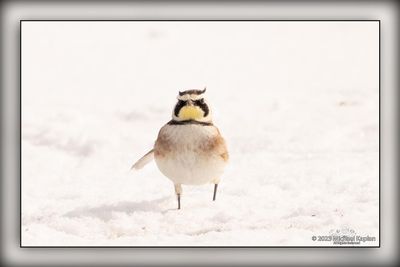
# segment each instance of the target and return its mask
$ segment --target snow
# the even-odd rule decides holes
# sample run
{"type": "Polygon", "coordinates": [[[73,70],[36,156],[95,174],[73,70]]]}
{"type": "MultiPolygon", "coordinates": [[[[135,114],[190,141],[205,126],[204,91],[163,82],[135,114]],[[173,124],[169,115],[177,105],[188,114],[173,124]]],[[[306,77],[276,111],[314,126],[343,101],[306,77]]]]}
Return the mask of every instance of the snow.
{"type": "Polygon", "coordinates": [[[329,235],[330,231],[352,229],[359,235],[376,237],[376,241],[360,244],[366,246],[377,246],[379,241],[379,97],[378,62],[378,22],[23,22],[22,29],[22,245],[31,246],[328,246],[333,243],[312,241],[311,236],[329,235]],[[159,172],[154,162],[137,171],[130,171],[130,165],[151,149],[160,127],[170,119],[178,90],[205,87],[213,110],[214,121],[226,139],[230,154],[230,162],[219,185],[216,202],[212,201],[213,185],[183,186],[182,209],[176,210],[177,204],[172,183],[159,172]]]}

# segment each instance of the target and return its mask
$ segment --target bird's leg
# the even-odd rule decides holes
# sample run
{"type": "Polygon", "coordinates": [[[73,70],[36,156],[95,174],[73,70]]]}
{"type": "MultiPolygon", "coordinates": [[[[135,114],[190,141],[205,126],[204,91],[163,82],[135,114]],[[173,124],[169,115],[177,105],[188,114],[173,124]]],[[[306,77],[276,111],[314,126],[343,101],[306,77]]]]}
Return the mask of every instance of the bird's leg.
{"type": "Polygon", "coordinates": [[[213,180],[214,186],[213,201],[217,200],[216,199],[217,188],[220,181],[220,180],[221,179],[217,178],[213,180]]]}
{"type": "Polygon", "coordinates": [[[217,200],[216,199],[216,196],[218,184],[214,184],[214,190],[213,197],[213,201],[217,200]]]}
{"type": "Polygon", "coordinates": [[[181,184],[176,184],[174,185],[175,187],[175,191],[177,196],[178,204],[178,208],[179,210],[181,206],[180,203],[180,198],[182,193],[182,189],[181,184]]]}

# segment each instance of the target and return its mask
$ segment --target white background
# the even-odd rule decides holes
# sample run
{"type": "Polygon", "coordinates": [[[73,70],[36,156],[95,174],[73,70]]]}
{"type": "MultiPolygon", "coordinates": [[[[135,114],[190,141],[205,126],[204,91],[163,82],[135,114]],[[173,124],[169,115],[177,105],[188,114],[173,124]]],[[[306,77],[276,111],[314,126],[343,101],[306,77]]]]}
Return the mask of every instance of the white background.
{"type": "MultiPolygon", "coordinates": [[[[328,242],[313,242],[312,235],[328,235],[331,230],[353,229],[357,234],[378,237],[378,133],[379,129],[378,56],[378,22],[85,22],[23,22],[22,30],[22,245],[196,245],[251,245],[274,246],[303,245],[333,245],[328,242]],[[184,187],[183,209],[178,212],[172,184],[157,169],[154,162],[139,172],[129,172],[130,165],[150,149],[161,126],[170,119],[178,90],[205,87],[213,109],[215,122],[227,140],[232,160],[221,182],[216,202],[212,203],[212,186],[184,187]]],[[[362,245],[378,245],[376,241],[362,245]]]]}

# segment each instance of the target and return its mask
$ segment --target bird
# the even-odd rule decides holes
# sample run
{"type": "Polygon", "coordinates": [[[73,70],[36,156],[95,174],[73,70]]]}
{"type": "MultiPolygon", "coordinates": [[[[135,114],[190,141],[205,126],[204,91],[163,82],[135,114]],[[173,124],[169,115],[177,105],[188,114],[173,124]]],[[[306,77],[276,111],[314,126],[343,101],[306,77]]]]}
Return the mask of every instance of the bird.
{"type": "Polygon", "coordinates": [[[219,130],[214,124],[212,120],[212,113],[208,102],[204,96],[207,88],[201,89],[191,89],[179,92],[175,106],[172,112],[172,119],[168,122],[160,129],[156,140],[152,149],[137,161],[131,168],[137,170],[142,168],[154,159],[158,168],[163,175],[173,182],[178,204],[178,210],[181,208],[182,185],[195,185],[214,184],[213,199],[211,200],[216,201],[217,188],[224,170],[228,163],[229,159],[229,155],[226,143],[219,130]]]}

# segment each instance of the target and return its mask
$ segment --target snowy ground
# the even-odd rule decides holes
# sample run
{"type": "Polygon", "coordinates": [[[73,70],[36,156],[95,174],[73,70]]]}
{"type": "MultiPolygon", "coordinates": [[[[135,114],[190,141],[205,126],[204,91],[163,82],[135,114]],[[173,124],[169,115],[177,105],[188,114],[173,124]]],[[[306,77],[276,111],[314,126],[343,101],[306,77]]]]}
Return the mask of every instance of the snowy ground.
{"type": "Polygon", "coordinates": [[[150,246],[154,245],[227,246],[251,245],[272,246],[333,245],[329,242],[312,241],[311,236],[328,235],[333,230],[353,230],[359,235],[376,237],[376,242],[366,242],[361,245],[378,245],[379,122],[378,117],[378,23],[286,22],[218,22],[167,23],[123,22],[54,23],[24,22],[22,38],[22,245],[43,245],[150,246]],[[132,164],[151,148],[160,127],[169,120],[178,90],[205,87],[214,111],[214,121],[227,140],[231,160],[220,185],[216,202],[212,202],[212,185],[196,187],[185,186],[181,210],[176,210],[176,200],[172,183],[159,172],[154,162],[137,172],[128,171],[132,164]]]}

